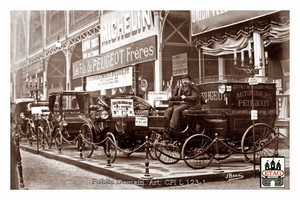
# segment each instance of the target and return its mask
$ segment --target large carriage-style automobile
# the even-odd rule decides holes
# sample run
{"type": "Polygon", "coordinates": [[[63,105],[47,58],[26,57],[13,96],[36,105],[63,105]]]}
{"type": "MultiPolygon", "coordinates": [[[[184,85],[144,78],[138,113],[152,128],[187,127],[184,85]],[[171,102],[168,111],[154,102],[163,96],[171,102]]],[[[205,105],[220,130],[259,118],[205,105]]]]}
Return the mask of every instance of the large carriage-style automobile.
{"type": "Polygon", "coordinates": [[[217,82],[202,84],[198,85],[203,97],[209,102],[201,109],[188,109],[182,112],[182,118],[181,122],[182,131],[176,132],[171,132],[171,136],[165,138],[163,134],[155,144],[156,156],[161,163],[170,164],[175,163],[182,159],[191,168],[199,169],[204,168],[210,165],[213,159],[220,160],[227,158],[234,153],[243,153],[246,161],[258,163],[261,156],[278,156],[278,145],[277,140],[279,133],[275,130],[274,126],[276,118],[276,87],[274,83],[262,83],[251,85],[246,82],[227,81],[223,83],[217,82]]]}
{"type": "Polygon", "coordinates": [[[14,115],[14,119],[16,123],[16,129],[18,134],[22,137],[28,138],[27,139],[31,146],[33,142],[33,141],[39,138],[38,142],[41,142],[40,138],[37,137],[37,127],[39,122],[38,119],[39,114],[41,113],[43,109],[48,109],[48,101],[36,101],[35,99],[31,98],[24,98],[20,99],[16,99],[14,103],[15,104],[14,115]]]}
{"type": "Polygon", "coordinates": [[[61,91],[59,92],[54,92],[49,94],[49,109],[50,111],[48,120],[50,120],[53,125],[54,133],[53,137],[57,148],[60,152],[62,149],[63,143],[77,143],[78,150],[82,151],[84,157],[90,157],[93,153],[94,149],[97,147],[97,143],[104,138],[110,127],[105,127],[95,126],[95,123],[98,123],[98,116],[106,118],[105,114],[101,110],[102,106],[98,104],[97,98],[92,98],[89,92],[83,91],[61,91]],[[92,131],[86,131],[92,129],[91,127],[96,128],[92,131]]]}
{"type": "MultiPolygon", "coordinates": [[[[109,147],[110,162],[114,162],[119,151],[126,155],[129,155],[136,151],[141,150],[146,140],[146,136],[153,141],[154,141],[155,136],[152,131],[148,128],[148,124],[147,119],[149,115],[155,109],[149,103],[140,97],[131,95],[116,95],[112,96],[99,96],[98,101],[100,106],[97,113],[91,118],[85,118],[86,123],[82,127],[81,131],[87,135],[92,134],[105,136],[100,138],[99,143],[103,140],[109,140],[109,145],[105,144],[105,148],[109,147]],[[107,129],[106,134],[100,134],[101,131],[107,129]]],[[[154,151],[150,151],[150,156],[154,157],[154,151]]],[[[108,154],[107,149],[105,149],[106,154],[108,154]]]]}
{"type": "Polygon", "coordinates": [[[111,127],[110,132],[114,135],[115,146],[124,153],[129,154],[133,152],[145,142],[145,135],[152,139],[150,140],[151,148],[149,152],[151,157],[165,164],[173,164],[183,159],[190,168],[200,169],[209,166],[214,159],[220,160],[225,159],[235,153],[239,153],[244,155],[246,161],[258,163],[261,156],[278,156],[278,147],[276,142],[279,135],[274,126],[276,118],[276,87],[274,83],[261,83],[251,86],[246,82],[227,81],[223,83],[216,82],[197,85],[200,90],[202,95],[208,102],[200,108],[191,108],[182,112],[180,123],[181,131],[170,131],[167,126],[168,123],[164,115],[164,110],[160,111],[153,107],[141,98],[133,96],[122,96],[102,97],[106,103],[105,109],[111,113],[111,127]],[[251,117],[251,113],[258,112],[258,118],[251,117]]]}

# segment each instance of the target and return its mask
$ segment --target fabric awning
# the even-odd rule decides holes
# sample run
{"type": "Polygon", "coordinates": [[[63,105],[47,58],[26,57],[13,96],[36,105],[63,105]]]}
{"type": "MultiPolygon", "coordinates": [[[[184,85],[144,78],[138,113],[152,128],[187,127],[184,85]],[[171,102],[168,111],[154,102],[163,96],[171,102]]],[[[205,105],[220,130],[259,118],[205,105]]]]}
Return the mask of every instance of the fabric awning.
{"type": "Polygon", "coordinates": [[[232,54],[235,48],[238,52],[245,49],[247,45],[249,40],[252,40],[252,32],[259,32],[262,36],[264,41],[264,45],[267,46],[272,43],[278,43],[290,40],[290,28],[289,11],[282,11],[262,18],[256,19],[229,27],[211,32],[197,37],[196,44],[196,48],[203,48],[203,54],[217,56],[221,55],[232,54]]]}

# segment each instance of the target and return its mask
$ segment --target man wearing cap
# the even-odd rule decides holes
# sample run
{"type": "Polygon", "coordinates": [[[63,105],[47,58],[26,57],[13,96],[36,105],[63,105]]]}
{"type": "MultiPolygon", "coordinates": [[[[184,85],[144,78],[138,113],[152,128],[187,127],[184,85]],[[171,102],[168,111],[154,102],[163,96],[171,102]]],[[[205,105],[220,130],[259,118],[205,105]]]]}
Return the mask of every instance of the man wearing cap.
{"type": "Polygon", "coordinates": [[[179,103],[175,103],[171,106],[165,111],[165,115],[167,119],[170,122],[169,127],[172,130],[176,131],[180,131],[178,129],[181,112],[191,107],[196,107],[201,106],[201,100],[200,95],[201,95],[199,90],[196,86],[195,87],[191,81],[191,77],[187,75],[185,75],[181,77],[181,85],[173,94],[169,101],[179,101],[179,103]]]}

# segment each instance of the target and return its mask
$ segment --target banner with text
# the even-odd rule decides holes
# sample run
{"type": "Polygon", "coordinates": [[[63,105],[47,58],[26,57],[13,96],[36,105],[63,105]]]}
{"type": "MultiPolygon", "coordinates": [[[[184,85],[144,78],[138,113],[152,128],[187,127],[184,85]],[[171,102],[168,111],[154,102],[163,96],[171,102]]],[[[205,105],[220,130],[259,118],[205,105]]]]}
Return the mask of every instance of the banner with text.
{"type": "Polygon", "coordinates": [[[132,81],[133,73],[132,67],[129,67],[117,70],[111,72],[87,77],[86,84],[86,90],[89,91],[101,90],[127,86],[131,86],[132,85],[132,81]]]}
{"type": "Polygon", "coordinates": [[[116,49],[110,52],[105,53],[98,56],[77,61],[72,64],[73,74],[73,79],[102,73],[122,68],[128,66],[136,64],[155,60],[157,59],[156,36],[152,36],[145,39],[140,40],[133,43],[116,49]]]}
{"type": "Polygon", "coordinates": [[[149,10],[118,10],[107,13],[100,18],[101,34],[100,33],[101,41],[101,54],[112,50],[124,45],[127,45],[136,41],[155,35],[155,28],[153,20],[153,12],[149,10]]]}
{"type": "Polygon", "coordinates": [[[278,12],[274,10],[255,10],[251,11],[241,10],[240,11],[236,10],[230,10],[232,11],[226,10],[191,10],[190,15],[191,13],[191,32],[192,36],[194,36],[225,27],[238,23],[245,21],[249,21],[249,20],[273,13],[278,12]]]}

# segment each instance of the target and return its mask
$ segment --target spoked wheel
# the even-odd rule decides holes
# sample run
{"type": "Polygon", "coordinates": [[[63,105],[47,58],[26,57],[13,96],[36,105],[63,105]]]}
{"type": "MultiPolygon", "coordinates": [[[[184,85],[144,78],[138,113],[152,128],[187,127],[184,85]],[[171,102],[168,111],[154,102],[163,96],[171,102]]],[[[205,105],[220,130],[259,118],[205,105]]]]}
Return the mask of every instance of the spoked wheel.
{"type": "Polygon", "coordinates": [[[55,130],[52,123],[53,122],[49,122],[48,127],[46,127],[45,134],[46,137],[48,142],[48,147],[50,150],[53,144],[54,134],[52,134],[56,131],[55,130]]]}
{"type": "Polygon", "coordinates": [[[48,148],[46,149],[50,149],[52,146],[51,135],[50,131],[48,127],[45,127],[44,134],[43,132],[44,136],[44,140],[45,146],[48,148]]]}
{"type": "Polygon", "coordinates": [[[173,143],[168,140],[163,140],[160,138],[154,143],[155,147],[155,155],[158,160],[162,163],[167,164],[173,164],[177,163],[180,159],[180,149],[177,143],[173,143]]]}
{"type": "Polygon", "coordinates": [[[277,137],[276,133],[272,127],[267,124],[263,123],[256,123],[258,124],[251,125],[245,132],[242,138],[241,145],[242,152],[244,152],[247,154],[244,154],[246,161],[249,162],[253,163],[254,159],[253,158],[253,152],[255,146],[255,163],[258,164],[260,163],[260,157],[263,156],[278,156],[278,150],[276,142],[276,137],[277,137]],[[253,145],[253,127],[254,129],[255,141],[255,145],[253,145]]]}
{"type": "Polygon", "coordinates": [[[82,153],[84,157],[89,158],[90,158],[93,153],[94,149],[93,138],[93,133],[91,129],[87,124],[83,124],[80,129],[83,137],[81,141],[77,143],[79,148],[81,144],[82,149],[82,153]]]}
{"type": "Polygon", "coordinates": [[[115,160],[117,156],[117,151],[116,140],[114,136],[111,132],[108,132],[105,137],[106,138],[107,138],[105,145],[103,146],[104,150],[104,152],[106,155],[107,157],[109,154],[110,158],[110,162],[113,163],[115,160]]]}
{"type": "Polygon", "coordinates": [[[182,149],[182,158],[184,158],[184,162],[190,167],[194,169],[200,169],[204,168],[208,166],[212,163],[214,156],[214,149],[213,145],[211,145],[212,141],[208,136],[201,134],[195,134],[188,138],[185,142],[182,149]]]}
{"type": "Polygon", "coordinates": [[[149,146],[149,154],[152,160],[157,160],[157,158],[155,154],[155,147],[153,146],[155,142],[159,137],[160,135],[156,132],[152,132],[149,138],[150,143],[153,144],[149,146]]]}
{"type": "Polygon", "coordinates": [[[54,138],[55,144],[56,147],[59,152],[61,152],[62,149],[63,139],[62,135],[61,130],[57,130],[54,138]]]}
{"type": "Polygon", "coordinates": [[[25,129],[26,133],[26,137],[28,141],[30,144],[31,146],[33,142],[33,137],[35,136],[33,128],[32,128],[30,123],[27,123],[26,126],[26,131],[25,129]]]}
{"type": "MultiPolygon", "coordinates": [[[[20,139],[25,138],[29,141],[27,135],[27,133],[23,131],[21,125],[18,125],[17,128],[17,133],[20,137],[20,139]]],[[[21,143],[21,140],[20,141],[21,143]]]]}
{"type": "Polygon", "coordinates": [[[37,137],[37,142],[38,142],[40,147],[44,149],[48,149],[49,147],[48,148],[48,143],[47,139],[45,135],[46,134],[43,129],[42,131],[40,126],[39,128],[38,126],[37,131],[37,135],[36,133],[37,137]]]}

